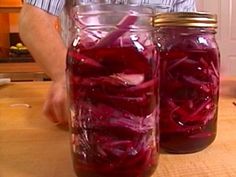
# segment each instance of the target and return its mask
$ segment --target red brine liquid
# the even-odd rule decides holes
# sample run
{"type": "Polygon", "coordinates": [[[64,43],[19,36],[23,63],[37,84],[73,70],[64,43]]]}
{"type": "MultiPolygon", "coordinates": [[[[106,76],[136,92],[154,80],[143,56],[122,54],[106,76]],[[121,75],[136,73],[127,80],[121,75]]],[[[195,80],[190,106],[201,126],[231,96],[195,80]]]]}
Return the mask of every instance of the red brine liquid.
{"type": "Polygon", "coordinates": [[[154,171],[157,165],[157,153],[158,145],[155,138],[156,129],[155,124],[157,116],[158,100],[157,56],[155,46],[146,47],[141,53],[136,47],[132,46],[123,47],[115,46],[100,48],[93,48],[87,49],[80,45],[77,49],[73,47],[69,48],[67,58],[67,77],[71,106],[71,118],[72,150],[75,173],[80,177],[149,177],[154,171]],[[149,49],[148,57],[145,52],[149,49]]]}
{"type": "Polygon", "coordinates": [[[197,46],[190,43],[187,45],[175,45],[169,50],[162,50],[161,55],[161,62],[160,105],[160,117],[161,147],[168,152],[177,153],[186,153],[195,152],[203,149],[214,141],[216,134],[216,126],[218,105],[219,89],[219,54],[217,48],[213,48],[200,44],[197,46]]]}

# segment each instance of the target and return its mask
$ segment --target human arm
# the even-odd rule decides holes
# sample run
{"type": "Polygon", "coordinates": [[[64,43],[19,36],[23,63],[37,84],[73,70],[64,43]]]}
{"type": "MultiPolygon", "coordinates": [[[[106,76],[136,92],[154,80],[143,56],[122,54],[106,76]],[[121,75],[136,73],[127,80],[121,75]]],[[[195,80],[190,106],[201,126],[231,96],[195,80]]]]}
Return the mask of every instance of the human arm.
{"type": "Polygon", "coordinates": [[[27,46],[33,57],[41,66],[51,79],[53,80],[51,88],[49,92],[48,97],[45,103],[44,111],[48,118],[55,122],[60,123],[66,122],[66,103],[65,80],[65,70],[66,48],[61,38],[59,33],[55,27],[55,23],[57,19],[57,16],[52,15],[41,9],[32,5],[25,3],[22,8],[21,12],[19,28],[20,36],[25,45],[27,46]]]}
{"type": "Polygon", "coordinates": [[[57,21],[57,16],[52,15],[38,8],[28,4],[24,4],[21,13],[19,29],[20,29],[20,36],[23,41],[30,51],[34,58],[42,67],[45,71],[54,81],[61,80],[64,75],[65,68],[66,48],[61,38],[59,33],[55,27],[56,19],[57,21]]]}

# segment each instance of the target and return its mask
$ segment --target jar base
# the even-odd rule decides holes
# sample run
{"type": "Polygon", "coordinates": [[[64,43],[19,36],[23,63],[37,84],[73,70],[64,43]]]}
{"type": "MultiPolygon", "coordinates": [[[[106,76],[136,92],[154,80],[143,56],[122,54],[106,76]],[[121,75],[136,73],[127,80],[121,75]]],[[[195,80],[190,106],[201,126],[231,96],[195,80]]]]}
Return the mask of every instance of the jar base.
{"type": "MultiPolygon", "coordinates": [[[[101,174],[95,172],[91,172],[78,170],[74,167],[74,170],[77,177],[127,177],[125,176],[130,177],[138,177],[141,175],[139,174],[133,174],[132,176],[132,173],[126,174],[121,170],[121,171],[117,173],[101,174]]],[[[142,177],[152,177],[152,176],[157,168],[157,163],[156,166],[154,166],[148,170],[147,170],[143,173],[142,177]]]]}
{"type": "Polygon", "coordinates": [[[160,145],[162,152],[166,153],[177,154],[186,154],[195,153],[201,151],[205,149],[209,146],[214,142],[216,136],[211,136],[213,137],[198,140],[194,140],[188,139],[182,140],[178,142],[185,142],[183,143],[175,143],[179,140],[171,141],[161,142],[160,145]]]}

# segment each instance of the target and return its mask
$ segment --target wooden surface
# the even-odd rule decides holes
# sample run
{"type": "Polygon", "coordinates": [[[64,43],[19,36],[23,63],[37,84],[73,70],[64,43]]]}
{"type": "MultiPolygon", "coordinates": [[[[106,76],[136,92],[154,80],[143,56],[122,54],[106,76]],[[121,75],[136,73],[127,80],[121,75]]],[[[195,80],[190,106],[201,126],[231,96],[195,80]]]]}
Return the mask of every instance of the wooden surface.
{"type": "MultiPolygon", "coordinates": [[[[48,89],[49,83],[43,82],[33,82],[31,83],[15,83],[5,86],[0,86],[0,177],[75,177],[72,166],[69,144],[69,132],[56,127],[43,116],[41,111],[43,102],[48,89]],[[12,106],[12,104],[27,104],[31,106],[30,108],[23,106],[12,106]]],[[[153,177],[236,177],[236,108],[233,104],[236,99],[236,79],[222,80],[222,85],[219,109],[218,132],[217,137],[213,144],[203,151],[196,153],[183,155],[160,154],[159,165],[153,177]]]]}
{"type": "Polygon", "coordinates": [[[49,78],[43,71],[37,63],[33,62],[26,62],[24,63],[0,63],[0,78],[9,78],[13,81],[39,81],[48,80],[49,78]]]}
{"type": "Polygon", "coordinates": [[[37,63],[33,62],[29,62],[25,63],[0,63],[0,73],[26,73],[39,72],[43,72],[43,71],[39,66],[37,63]]]}
{"type": "Polygon", "coordinates": [[[20,0],[1,0],[0,3],[0,7],[9,6],[11,7],[20,6],[22,5],[22,1],[20,0]]]}

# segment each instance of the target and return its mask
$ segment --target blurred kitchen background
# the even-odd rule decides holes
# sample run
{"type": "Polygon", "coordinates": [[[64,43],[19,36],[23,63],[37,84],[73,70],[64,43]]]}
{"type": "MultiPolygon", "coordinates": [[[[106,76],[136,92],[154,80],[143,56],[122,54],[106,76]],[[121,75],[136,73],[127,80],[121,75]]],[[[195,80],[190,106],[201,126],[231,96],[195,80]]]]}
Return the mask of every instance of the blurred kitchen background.
{"type": "Polygon", "coordinates": [[[18,26],[19,21],[20,11],[22,6],[23,0],[0,0],[0,78],[9,78],[13,81],[38,81],[51,80],[47,76],[34,60],[27,48],[21,40],[19,36],[19,24],[18,26]]]}
{"type": "MultiPolygon", "coordinates": [[[[19,15],[22,5],[22,0],[0,0],[0,78],[11,78],[12,81],[27,81],[50,80],[42,70],[35,62],[33,58],[28,51],[19,37],[19,28],[18,30],[19,15]]],[[[217,38],[221,53],[221,76],[236,76],[236,0],[196,0],[197,6],[198,11],[208,11],[214,13],[218,15],[219,25],[217,36],[217,38]]],[[[54,26],[57,27],[57,22],[54,26]]]]}

